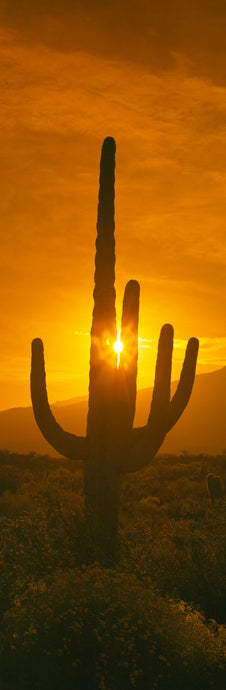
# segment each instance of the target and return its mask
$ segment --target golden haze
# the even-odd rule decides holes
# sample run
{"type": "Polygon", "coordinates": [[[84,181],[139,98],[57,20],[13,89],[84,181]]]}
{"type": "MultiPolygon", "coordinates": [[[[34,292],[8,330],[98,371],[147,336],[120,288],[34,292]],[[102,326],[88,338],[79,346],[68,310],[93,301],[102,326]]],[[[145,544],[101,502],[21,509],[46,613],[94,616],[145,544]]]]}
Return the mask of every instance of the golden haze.
{"type": "Polygon", "coordinates": [[[117,316],[119,321],[124,287],[129,278],[140,281],[141,291],[138,388],[153,385],[158,334],[163,323],[172,322],[175,330],[173,378],[178,376],[187,340],[192,335],[201,338],[197,372],[214,370],[225,364],[226,339],[225,322],[225,202],[226,196],[225,147],[226,85],[222,66],[225,62],[225,32],[226,10],[207,7],[199,0],[185,8],[181,2],[172,2],[172,10],[167,16],[167,2],[162,13],[154,3],[95,3],[88,2],[75,10],[72,2],[56,2],[55,12],[25,1],[7,12],[7,3],[1,3],[0,58],[2,104],[0,114],[0,128],[2,163],[0,172],[1,272],[0,409],[29,403],[30,342],[35,336],[44,339],[50,401],[88,394],[89,334],[91,323],[99,160],[102,141],[106,135],[114,135],[117,145],[116,191],[116,270],[117,316]]]}

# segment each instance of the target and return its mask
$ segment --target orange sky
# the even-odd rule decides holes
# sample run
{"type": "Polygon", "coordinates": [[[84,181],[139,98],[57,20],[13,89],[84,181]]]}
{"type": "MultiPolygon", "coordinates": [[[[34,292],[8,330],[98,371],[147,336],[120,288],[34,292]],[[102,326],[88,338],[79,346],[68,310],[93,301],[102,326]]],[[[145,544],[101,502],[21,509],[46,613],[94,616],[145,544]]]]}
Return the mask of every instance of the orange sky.
{"type": "Polygon", "coordinates": [[[226,122],[226,0],[140,0],[135,2],[122,0],[31,0],[0,1],[0,62],[1,84],[0,133],[1,143],[0,196],[1,268],[0,409],[29,403],[30,342],[34,336],[44,339],[49,397],[51,401],[87,394],[89,366],[89,332],[91,324],[95,233],[100,151],[104,136],[114,136],[117,146],[116,193],[116,282],[118,315],[119,319],[124,286],[131,277],[137,279],[141,286],[139,367],[138,387],[152,386],[158,335],[163,322],[172,322],[175,330],[173,378],[178,377],[187,338],[193,335],[200,338],[198,372],[214,370],[226,364],[225,286],[226,122]]]}

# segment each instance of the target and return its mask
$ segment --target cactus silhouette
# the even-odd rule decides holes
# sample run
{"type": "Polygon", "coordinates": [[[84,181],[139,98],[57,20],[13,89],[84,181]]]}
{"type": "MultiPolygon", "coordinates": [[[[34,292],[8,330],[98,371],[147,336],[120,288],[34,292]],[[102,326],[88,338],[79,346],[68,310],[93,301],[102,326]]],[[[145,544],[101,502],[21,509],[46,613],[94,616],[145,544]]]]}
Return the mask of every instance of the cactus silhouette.
{"type": "Polygon", "coordinates": [[[170,389],[173,342],[173,327],[167,323],[163,326],[159,338],[154,387],[149,417],[145,427],[133,429],[133,421],[135,412],[138,340],[139,284],[131,279],[126,285],[123,302],[121,329],[121,339],[124,346],[118,365],[117,355],[113,347],[117,337],[116,326],[115,292],[114,187],[115,153],[115,140],[109,137],[104,140],[101,154],[95,268],[94,306],[91,333],[89,400],[86,437],[79,437],[64,431],[56,421],[49,406],[46,388],[43,345],[39,338],[32,341],[31,394],[35,419],[44,437],[62,455],[75,460],[84,460],[84,487],[87,534],[90,549],[89,558],[103,562],[110,562],[116,559],[118,551],[118,525],[120,474],[139,470],[148,464],[159,449],[167,432],[174,426],[188,403],[193,386],[198,348],[198,340],[192,337],[188,343],[183,366],[177,390],[170,401],[170,389]]]}
{"type": "Polygon", "coordinates": [[[224,495],[224,491],[222,482],[221,478],[217,475],[213,473],[209,473],[207,476],[207,487],[211,501],[213,504],[216,500],[223,499],[224,495]]]}

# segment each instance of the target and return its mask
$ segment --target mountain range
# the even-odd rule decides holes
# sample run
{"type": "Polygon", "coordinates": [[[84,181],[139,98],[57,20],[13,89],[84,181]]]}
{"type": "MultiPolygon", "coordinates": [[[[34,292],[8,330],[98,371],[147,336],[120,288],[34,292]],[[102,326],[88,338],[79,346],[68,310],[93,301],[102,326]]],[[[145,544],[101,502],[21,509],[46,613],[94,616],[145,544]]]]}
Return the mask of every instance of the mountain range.
{"type": "MultiPolygon", "coordinates": [[[[173,429],[168,434],[161,448],[161,453],[180,453],[184,451],[191,453],[221,454],[226,448],[226,366],[216,371],[197,375],[195,381],[190,401],[181,418],[173,429]]],[[[45,441],[34,420],[32,407],[17,407],[0,412],[0,449],[6,449],[13,452],[24,453],[34,452],[54,456],[58,455],[53,448],[45,441]]],[[[79,397],[68,401],[62,401],[54,403],[51,408],[55,417],[65,430],[80,435],[85,434],[88,399],[79,397]]],[[[135,426],[143,426],[147,421],[152,393],[152,388],[146,388],[138,391],[135,421],[135,426]]],[[[173,382],[172,387],[172,395],[176,387],[177,382],[173,382]]]]}

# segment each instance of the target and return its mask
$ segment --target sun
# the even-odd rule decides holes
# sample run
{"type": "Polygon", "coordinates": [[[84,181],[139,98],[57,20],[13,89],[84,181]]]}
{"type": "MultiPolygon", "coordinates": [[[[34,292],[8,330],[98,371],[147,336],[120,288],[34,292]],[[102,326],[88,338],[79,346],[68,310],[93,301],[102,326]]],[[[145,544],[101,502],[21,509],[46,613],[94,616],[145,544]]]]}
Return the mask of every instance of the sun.
{"type": "Polygon", "coordinates": [[[117,354],[117,367],[119,366],[120,358],[120,353],[122,352],[123,348],[123,344],[120,337],[120,333],[118,333],[117,338],[117,339],[114,343],[113,347],[115,351],[117,354]]]}

